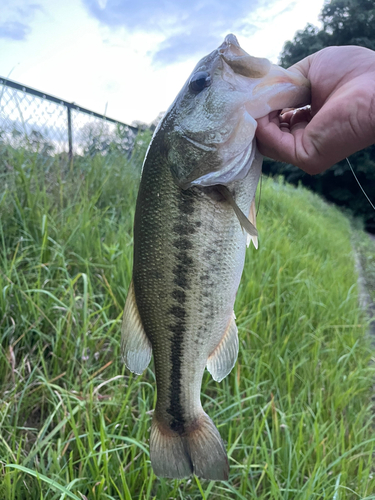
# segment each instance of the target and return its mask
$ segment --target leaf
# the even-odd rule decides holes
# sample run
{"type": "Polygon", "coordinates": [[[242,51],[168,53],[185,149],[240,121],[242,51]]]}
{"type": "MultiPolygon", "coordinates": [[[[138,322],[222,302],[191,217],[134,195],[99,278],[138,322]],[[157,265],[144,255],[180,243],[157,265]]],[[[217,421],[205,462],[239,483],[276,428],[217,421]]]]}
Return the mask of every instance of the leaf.
{"type": "Polygon", "coordinates": [[[4,467],[10,468],[11,467],[15,469],[19,470],[39,479],[50,485],[50,487],[65,494],[70,498],[74,500],[82,500],[73,493],[63,486],[52,479],[31,469],[25,467],[17,464],[8,464],[4,467]]]}

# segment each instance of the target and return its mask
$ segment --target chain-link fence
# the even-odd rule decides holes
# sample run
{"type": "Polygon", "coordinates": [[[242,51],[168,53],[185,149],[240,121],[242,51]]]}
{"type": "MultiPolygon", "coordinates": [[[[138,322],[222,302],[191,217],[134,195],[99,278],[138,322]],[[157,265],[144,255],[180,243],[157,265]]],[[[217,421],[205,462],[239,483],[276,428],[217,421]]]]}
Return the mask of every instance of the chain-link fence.
{"type": "Polygon", "coordinates": [[[70,161],[77,155],[89,154],[90,155],[116,152],[130,156],[138,129],[63,100],[23,85],[11,80],[0,77],[0,143],[14,148],[23,148],[47,155],[66,155],[70,161]]]}

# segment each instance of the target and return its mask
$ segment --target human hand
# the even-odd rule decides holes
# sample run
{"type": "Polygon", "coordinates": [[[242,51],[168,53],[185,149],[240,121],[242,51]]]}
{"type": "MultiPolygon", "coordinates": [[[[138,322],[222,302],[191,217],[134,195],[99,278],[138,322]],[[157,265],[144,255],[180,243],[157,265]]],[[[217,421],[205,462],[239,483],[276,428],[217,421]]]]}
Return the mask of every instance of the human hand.
{"type": "Polygon", "coordinates": [[[356,152],[375,143],[375,51],[358,46],[342,46],[340,47],[329,47],[311,55],[289,68],[291,72],[299,73],[310,80],[312,89],[311,106],[295,110],[289,110],[281,114],[277,111],[257,120],[258,124],[256,135],[259,149],[262,154],[277,160],[293,164],[311,174],[320,173],[339,161],[356,152]]]}

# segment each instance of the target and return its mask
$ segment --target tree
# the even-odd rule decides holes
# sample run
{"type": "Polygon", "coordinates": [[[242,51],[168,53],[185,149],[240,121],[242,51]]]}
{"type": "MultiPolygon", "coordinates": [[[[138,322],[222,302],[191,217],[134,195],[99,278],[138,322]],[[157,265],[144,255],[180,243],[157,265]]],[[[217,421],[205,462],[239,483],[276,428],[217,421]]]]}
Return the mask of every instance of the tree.
{"type": "Polygon", "coordinates": [[[293,40],[285,43],[280,59],[280,62],[283,67],[288,67],[305,57],[327,46],[348,45],[358,45],[375,50],[375,4],[373,0],[333,0],[325,4],[320,15],[320,19],[324,27],[320,30],[315,26],[308,24],[305,29],[297,32],[293,40]]]}
{"type": "Polygon", "coordinates": [[[283,51],[280,57],[280,65],[286,68],[296,63],[309,55],[318,51],[327,46],[327,39],[329,35],[324,31],[319,31],[319,29],[311,24],[308,24],[304,30],[299,30],[292,41],[287,41],[284,45],[283,51]]]}

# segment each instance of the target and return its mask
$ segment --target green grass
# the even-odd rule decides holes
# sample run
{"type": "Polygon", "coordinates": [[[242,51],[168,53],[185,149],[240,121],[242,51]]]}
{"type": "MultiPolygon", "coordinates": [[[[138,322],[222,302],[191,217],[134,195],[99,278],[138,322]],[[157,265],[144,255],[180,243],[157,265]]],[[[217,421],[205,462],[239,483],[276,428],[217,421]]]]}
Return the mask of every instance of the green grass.
{"type": "Polygon", "coordinates": [[[132,225],[140,162],[112,161],[100,157],[77,161],[72,172],[56,159],[44,164],[39,156],[8,150],[0,167],[0,455],[0,499],[12,500],[105,499],[298,499],[375,499],[374,455],[375,447],[373,405],[371,401],[374,367],[363,315],[359,310],[349,221],[337,210],[309,192],[269,180],[263,182],[261,206],[258,221],[260,240],[259,251],[250,248],[235,307],[240,338],[239,361],[228,378],[218,385],[206,374],[202,389],[202,405],[216,423],[227,446],[231,468],[229,481],[222,483],[191,479],[180,481],[155,478],[150,465],[148,443],[152,409],[156,398],[152,364],[143,376],[135,377],[124,368],[120,355],[120,322],[132,267],[132,225]]]}

